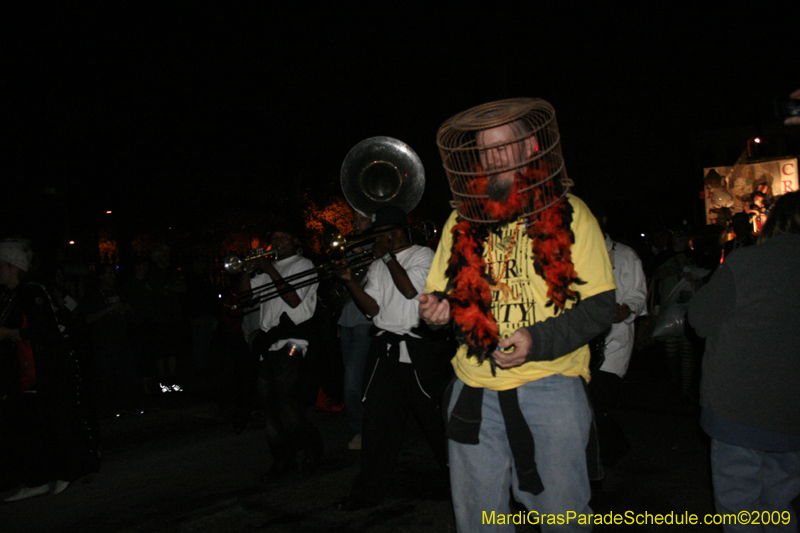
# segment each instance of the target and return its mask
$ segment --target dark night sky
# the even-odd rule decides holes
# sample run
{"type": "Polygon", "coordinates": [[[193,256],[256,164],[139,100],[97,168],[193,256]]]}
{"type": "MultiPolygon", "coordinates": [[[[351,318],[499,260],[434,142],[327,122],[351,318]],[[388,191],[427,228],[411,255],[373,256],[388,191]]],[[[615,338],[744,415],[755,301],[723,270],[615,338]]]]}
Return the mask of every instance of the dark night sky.
{"type": "MultiPolygon", "coordinates": [[[[798,7],[793,12],[770,10],[762,3],[748,11],[677,10],[646,2],[620,12],[607,5],[592,9],[537,9],[538,2],[469,2],[356,6],[346,2],[213,4],[198,2],[164,2],[156,8],[133,2],[35,4],[5,12],[2,178],[14,198],[1,218],[7,229],[41,222],[53,214],[36,214],[44,185],[54,187],[58,198],[69,198],[71,225],[85,223],[110,208],[126,223],[162,222],[232,206],[263,208],[264,197],[283,198],[306,186],[338,195],[339,166],[350,147],[374,134],[396,137],[411,145],[423,159],[428,187],[419,208],[441,223],[450,196],[434,142],[439,124],[458,111],[487,101],[514,96],[539,96],[556,107],[568,172],[577,184],[575,192],[589,200],[612,200],[638,224],[676,204],[690,204],[700,188],[700,166],[692,151],[692,136],[703,131],[770,122],[772,98],[782,98],[800,86],[798,7]]],[[[734,161],[702,161],[716,166],[734,161]]]]}

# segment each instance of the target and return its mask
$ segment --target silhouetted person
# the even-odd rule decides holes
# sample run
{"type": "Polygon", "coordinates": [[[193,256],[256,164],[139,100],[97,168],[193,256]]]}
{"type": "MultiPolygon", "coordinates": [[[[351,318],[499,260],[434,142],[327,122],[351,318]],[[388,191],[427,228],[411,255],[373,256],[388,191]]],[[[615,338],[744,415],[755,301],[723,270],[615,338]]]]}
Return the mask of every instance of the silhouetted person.
{"type": "Polygon", "coordinates": [[[4,390],[2,429],[0,435],[4,442],[2,475],[9,476],[23,486],[5,501],[14,501],[48,493],[57,494],[66,489],[71,482],[91,472],[96,472],[99,466],[96,429],[90,412],[85,411],[87,394],[77,354],[71,350],[59,326],[49,295],[43,286],[30,278],[33,256],[29,242],[17,239],[0,242],[0,285],[6,289],[0,311],[0,358],[17,363],[12,380],[13,386],[4,390]]]}
{"type": "Polygon", "coordinates": [[[753,512],[784,513],[792,518],[787,524],[764,527],[724,525],[724,531],[797,531],[797,520],[791,502],[800,492],[800,386],[800,359],[797,354],[800,343],[800,193],[794,192],[780,197],[762,230],[758,245],[740,249],[730,256],[692,300],[689,307],[689,321],[699,335],[706,338],[700,395],[702,428],[712,437],[711,463],[717,513],[737,513],[744,510],[753,512]]]}
{"type": "MultiPolygon", "coordinates": [[[[372,320],[364,315],[353,300],[349,300],[343,307],[338,323],[340,330],[341,345],[344,367],[344,393],[345,411],[352,438],[349,444],[349,449],[361,449],[363,409],[362,402],[364,373],[371,340],[369,332],[372,325],[372,320]]],[[[370,218],[353,209],[353,235],[360,235],[370,227],[371,222],[370,218]]],[[[353,252],[360,252],[365,248],[358,248],[353,252]]]]}
{"type": "Polygon", "coordinates": [[[166,393],[183,391],[177,380],[178,355],[188,351],[185,345],[183,308],[181,298],[187,291],[186,284],[177,268],[172,265],[169,246],[163,244],[155,247],[151,253],[151,263],[147,281],[153,292],[153,302],[154,314],[150,335],[153,340],[152,347],[155,353],[155,361],[160,391],[166,393]]]}
{"type": "Polygon", "coordinates": [[[724,244],[724,259],[727,259],[734,250],[754,245],[756,243],[756,239],[752,232],[752,226],[750,220],[750,216],[744,212],[739,212],[732,216],[731,228],[736,236],[724,244]]]}

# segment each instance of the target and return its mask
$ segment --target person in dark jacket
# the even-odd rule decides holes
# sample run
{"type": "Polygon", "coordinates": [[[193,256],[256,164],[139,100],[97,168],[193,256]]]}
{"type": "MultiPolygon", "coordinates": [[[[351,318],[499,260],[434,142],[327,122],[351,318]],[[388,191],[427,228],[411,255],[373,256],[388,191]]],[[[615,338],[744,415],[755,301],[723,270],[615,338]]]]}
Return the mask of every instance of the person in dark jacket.
{"type": "MultiPolygon", "coordinates": [[[[797,531],[797,523],[791,502],[800,492],[800,389],[796,386],[800,377],[800,232],[800,193],[794,192],[781,197],[763,228],[758,245],[740,249],[730,256],[691,301],[688,313],[689,322],[706,342],[701,385],[701,426],[712,438],[711,455],[715,500],[718,513],[737,513],[741,511],[779,512],[786,531],[797,531]]],[[[725,525],[725,531],[753,531],[752,526],[725,525]]]]}
{"type": "Polygon", "coordinates": [[[52,301],[44,286],[31,280],[32,252],[28,241],[11,239],[0,242],[0,285],[6,289],[0,310],[0,356],[4,361],[3,368],[15,367],[12,388],[5,382],[0,413],[0,451],[0,475],[22,485],[15,493],[5,498],[4,502],[12,502],[48,493],[59,494],[73,481],[99,469],[99,462],[95,427],[92,417],[80,400],[86,393],[79,359],[62,332],[56,317],[52,301]],[[5,364],[10,358],[14,364],[5,364]]]}

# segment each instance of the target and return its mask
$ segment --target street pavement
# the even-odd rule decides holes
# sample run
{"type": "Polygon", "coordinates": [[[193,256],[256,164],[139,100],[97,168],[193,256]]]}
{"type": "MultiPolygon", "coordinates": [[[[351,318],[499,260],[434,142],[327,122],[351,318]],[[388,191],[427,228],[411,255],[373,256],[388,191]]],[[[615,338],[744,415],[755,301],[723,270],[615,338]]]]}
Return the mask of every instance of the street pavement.
{"type": "MultiPolygon", "coordinates": [[[[255,418],[241,434],[235,434],[230,423],[231,388],[216,385],[213,373],[187,382],[183,393],[148,395],[145,415],[101,421],[102,464],[99,472],[73,484],[60,495],[47,495],[13,503],[0,504],[0,532],[26,532],[290,532],[439,532],[456,531],[447,484],[414,422],[410,420],[388,498],[382,506],[348,513],[335,509],[335,503],[345,497],[358,470],[359,452],[346,449],[350,437],[344,414],[309,410],[311,418],[324,435],[326,450],[321,470],[312,476],[292,474],[278,482],[261,483],[261,476],[271,464],[262,423],[255,418]]],[[[637,354],[626,379],[621,405],[614,413],[631,442],[631,450],[593,486],[592,511],[601,514],[695,514],[699,516],[713,512],[707,439],[699,428],[696,402],[673,394],[664,378],[661,365],[650,355],[637,354]]],[[[716,526],[598,525],[596,531],[721,531],[716,526]]],[[[537,531],[536,526],[522,525],[516,531],[537,531]]]]}

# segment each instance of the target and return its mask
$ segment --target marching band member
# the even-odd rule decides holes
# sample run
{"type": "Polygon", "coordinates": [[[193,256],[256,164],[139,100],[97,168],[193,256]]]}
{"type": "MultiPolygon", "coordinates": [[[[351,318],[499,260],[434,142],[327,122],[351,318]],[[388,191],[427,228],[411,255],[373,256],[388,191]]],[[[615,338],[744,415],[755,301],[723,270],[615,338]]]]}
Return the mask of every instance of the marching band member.
{"type": "Polygon", "coordinates": [[[449,376],[448,360],[451,353],[445,336],[432,337],[425,327],[419,328],[418,303],[434,254],[430,248],[411,244],[406,229],[400,227],[407,224],[406,214],[399,207],[387,206],[378,210],[371,231],[387,230],[376,237],[372,254],[377,258],[370,266],[364,288],[354,281],[348,268],[340,274],[357,305],[367,316],[372,317],[377,331],[372,340],[365,376],[367,382],[363,398],[363,421],[361,469],[353,484],[349,497],[338,505],[339,509],[351,511],[380,504],[389,489],[388,478],[402,444],[402,437],[409,412],[413,414],[442,468],[446,466],[446,449],[440,407],[443,390],[449,376]]]}
{"type": "Polygon", "coordinates": [[[312,318],[316,308],[318,283],[308,283],[307,277],[287,283],[286,278],[308,271],[310,276],[316,276],[313,263],[299,254],[301,232],[299,227],[287,222],[276,226],[271,235],[271,244],[277,255],[274,263],[262,257],[255,266],[262,271],[252,278],[246,273],[242,275],[240,287],[242,291],[256,290],[268,284],[273,285],[277,296],[260,303],[260,330],[253,341],[252,348],[253,356],[259,359],[259,388],[265,401],[268,444],[274,462],[263,480],[271,481],[297,469],[297,450],[304,449],[302,471],[311,474],[319,465],[323,451],[323,443],[318,430],[307,418],[301,392],[303,359],[314,336],[312,318]],[[292,284],[305,285],[297,288],[292,284]]]}
{"type": "MultiPolygon", "coordinates": [[[[341,345],[344,369],[344,391],[345,411],[352,438],[348,446],[352,450],[361,450],[363,409],[361,400],[363,387],[363,377],[371,339],[369,332],[372,326],[372,320],[366,317],[352,299],[343,306],[338,323],[340,330],[341,345]]],[[[354,209],[353,214],[353,221],[354,235],[359,235],[368,230],[371,224],[371,219],[354,209]]]]}

